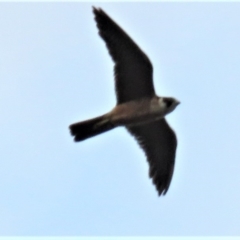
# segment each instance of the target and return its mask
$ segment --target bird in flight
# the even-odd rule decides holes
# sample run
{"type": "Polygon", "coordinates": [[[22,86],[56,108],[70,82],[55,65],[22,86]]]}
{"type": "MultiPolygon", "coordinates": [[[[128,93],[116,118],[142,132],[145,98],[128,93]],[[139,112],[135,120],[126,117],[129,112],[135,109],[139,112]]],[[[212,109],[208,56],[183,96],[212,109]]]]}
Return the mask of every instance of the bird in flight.
{"type": "Polygon", "coordinates": [[[151,62],[145,54],[120,26],[119,26],[100,8],[93,7],[93,11],[100,36],[105,42],[108,50],[113,60],[114,64],[115,89],[117,101],[116,106],[109,112],[103,115],[87,120],[72,124],[69,127],[75,141],[82,141],[86,139],[100,134],[120,126],[126,127],[130,134],[134,136],[138,143],[145,153],[149,166],[149,175],[153,182],[157,190],[159,195],[165,195],[168,190],[173,174],[177,141],[175,133],[170,127],[164,117],[175,109],[180,102],[171,97],[160,97],[155,94],[153,82],[153,68],[151,62]]]}

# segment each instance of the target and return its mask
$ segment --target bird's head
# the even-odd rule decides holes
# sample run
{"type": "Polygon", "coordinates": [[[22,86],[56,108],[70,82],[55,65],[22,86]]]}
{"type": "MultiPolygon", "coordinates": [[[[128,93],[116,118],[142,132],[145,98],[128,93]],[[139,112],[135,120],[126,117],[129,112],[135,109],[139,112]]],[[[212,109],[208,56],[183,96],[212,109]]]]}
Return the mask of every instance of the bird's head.
{"type": "Polygon", "coordinates": [[[164,110],[165,108],[165,113],[167,114],[173,111],[177,106],[178,104],[179,106],[180,102],[174,98],[170,97],[160,97],[159,100],[158,99],[160,105],[161,105],[164,110]]]}

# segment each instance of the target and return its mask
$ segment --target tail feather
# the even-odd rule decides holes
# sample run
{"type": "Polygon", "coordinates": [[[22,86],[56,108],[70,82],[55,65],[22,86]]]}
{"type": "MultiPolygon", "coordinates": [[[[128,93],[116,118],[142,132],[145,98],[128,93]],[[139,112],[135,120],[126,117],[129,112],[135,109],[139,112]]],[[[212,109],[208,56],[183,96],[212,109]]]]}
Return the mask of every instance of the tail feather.
{"type": "Polygon", "coordinates": [[[105,115],[98,117],[88,120],[76,123],[73,124],[69,126],[71,134],[74,136],[74,140],[77,141],[82,141],[86,139],[97,135],[112,129],[114,128],[114,126],[110,121],[106,115],[105,115]]]}

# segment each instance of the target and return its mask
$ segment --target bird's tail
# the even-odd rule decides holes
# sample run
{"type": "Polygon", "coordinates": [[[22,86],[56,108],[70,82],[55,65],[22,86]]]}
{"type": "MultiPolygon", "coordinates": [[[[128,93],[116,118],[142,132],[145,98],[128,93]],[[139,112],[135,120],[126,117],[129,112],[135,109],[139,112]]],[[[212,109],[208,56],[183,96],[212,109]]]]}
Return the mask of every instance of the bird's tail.
{"type": "Polygon", "coordinates": [[[74,140],[77,141],[82,141],[86,139],[97,135],[112,129],[115,127],[110,121],[110,120],[106,113],[105,115],[100,116],[92,119],[76,123],[69,126],[71,134],[74,136],[74,140]]]}

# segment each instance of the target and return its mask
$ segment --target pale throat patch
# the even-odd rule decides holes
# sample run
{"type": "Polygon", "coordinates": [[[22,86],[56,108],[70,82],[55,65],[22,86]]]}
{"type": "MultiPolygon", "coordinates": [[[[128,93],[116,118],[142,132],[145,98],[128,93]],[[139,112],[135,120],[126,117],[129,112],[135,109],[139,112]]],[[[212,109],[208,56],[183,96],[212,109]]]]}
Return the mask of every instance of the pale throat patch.
{"type": "Polygon", "coordinates": [[[152,102],[151,105],[151,111],[155,112],[164,113],[166,110],[166,104],[161,97],[160,99],[159,97],[158,101],[152,102]]]}
{"type": "Polygon", "coordinates": [[[166,108],[166,104],[163,99],[164,98],[159,98],[158,103],[159,103],[159,107],[164,111],[166,108]]]}

